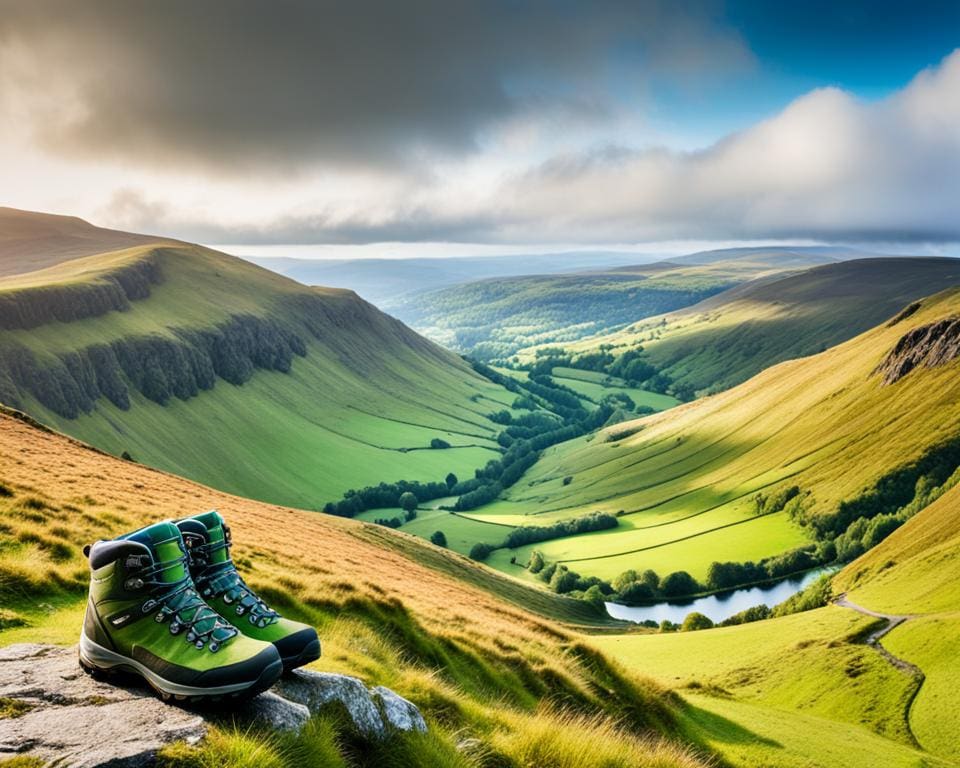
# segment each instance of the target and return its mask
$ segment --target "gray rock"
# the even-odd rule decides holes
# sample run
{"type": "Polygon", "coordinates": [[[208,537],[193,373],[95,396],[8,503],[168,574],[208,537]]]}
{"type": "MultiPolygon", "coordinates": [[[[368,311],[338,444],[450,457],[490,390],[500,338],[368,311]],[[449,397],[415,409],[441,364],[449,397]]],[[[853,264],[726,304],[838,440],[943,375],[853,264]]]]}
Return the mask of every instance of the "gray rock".
{"type": "Polygon", "coordinates": [[[274,730],[281,731],[300,732],[311,716],[310,710],[305,705],[292,701],[270,692],[266,692],[244,703],[232,716],[235,720],[267,727],[274,730]]]}
{"type": "Polygon", "coordinates": [[[341,703],[359,731],[369,737],[382,738],[388,733],[383,718],[370,693],[366,687],[359,679],[340,674],[322,673],[306,670],[298,670],[278,681],[274,689],[283,697],[304,705],[314,714],[336,702],[341,703]]]}
{"type": "Polygon", "coordinates": [[[369,690],[359,679],[344,675],[316,672],[309,670],[298,670],[283,678],[277,684],[275,689],[281,696],[304,705],[314,714],[336,703],[341,704],[359,731],[369,738],[383,738],[395,731],[427,731],[427,725],[422,715],[415,705],[389,689],[381,686],[369,690]]]}
{"type": "Polygon", "coordinates": [[[371,692],[375,702],[377,703],[385,721],[396,730],[405,731],[415,731],[426,732],[427,728],[426,722],[417,707],[409,701],[384,686],[376,686],[371,692]]]}
{"type": "Polygon", "coordinates": [[[280,731],[299,732],[313,715],[330,706],[342,706],[363,736],[380,739],[396,731],[427,731],[426,722],[415,705],[382,685],[370,690],[359,678],[300,669],[280,680],[272,691],[225,711],[205,710],[193,711],[162,702],[148,686],[126,687],[96,680],[81,671],[77,658],[77,649],[33,644],[22,644],[0,648],[0,696],[18,702],[22,711],[17,716],[0,719],[0,759],[16,755],[28,755],[56,763],[59,768],[120,768],[149,765],[163,746],[180,741],[196,745],[207,733],[207,720],[221,721],[225,718],[280,731]]]}
{"type": "Polygon", "coordinates": [[[76,648],[67,649],[52,646],[14,645],[0,650],[0,696],[18,701],[28,710],[19,716],[0,720],[0,758],[26,754],[74,768],[142,766],[151,762],[162,747],[177,740],[195,744],[206,734],[206,724],[198,714],[162,703],[148,688],[124,688],[97,681],[86,675],[79,667],[76,648]]]}

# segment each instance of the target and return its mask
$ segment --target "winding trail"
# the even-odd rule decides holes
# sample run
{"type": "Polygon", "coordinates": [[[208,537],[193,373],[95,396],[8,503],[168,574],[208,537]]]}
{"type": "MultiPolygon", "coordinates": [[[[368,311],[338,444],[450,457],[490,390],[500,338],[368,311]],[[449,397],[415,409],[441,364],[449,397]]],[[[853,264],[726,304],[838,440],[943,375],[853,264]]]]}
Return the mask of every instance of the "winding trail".
{"type": "Polygon", "coordinates": [[[905,702],[904,711],[904,721],[909,735],[916,746],[923,749],[923,747],[917,739],[910,724],[910,714],[912,706],[918,695],[925,680],[925,675],[919,667],[890,653],[879,641],[894,629],[915,616],[911,614],[905,615],[897,615],[881,613],[865,608],[850,601],[846,597],[846,593],[842,593],[832,602],[836,605],[847,608],[868,616],[885,620],[885,624],[872,632],[865,638],[865,643],[875,649],[896,668],[912,676],[916,682],[916,686],[905,702]]]}

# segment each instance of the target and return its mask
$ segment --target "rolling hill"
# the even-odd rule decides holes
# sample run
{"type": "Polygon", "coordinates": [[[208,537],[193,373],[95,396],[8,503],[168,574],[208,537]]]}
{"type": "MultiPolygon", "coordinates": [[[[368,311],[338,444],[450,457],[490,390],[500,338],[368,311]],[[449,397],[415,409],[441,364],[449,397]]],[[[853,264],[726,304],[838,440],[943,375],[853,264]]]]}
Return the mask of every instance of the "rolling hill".
{"type": "Polygon", "coordinates": [[[556,275],[530,275],[477,281],[413,294],[390,306],[392,312],[425,335],[453,349],[468,352],[479,360],[507,360],[524,347],[567,343],[686,306],[747,281],[779,271],[822,263],[827,257],[769,251],[739,255],[729,261],[713,259],[701,264],[663,261],[650,264],[618,267],[612,270],[556,275]]]}
{"type": "MultiPolygon", "coordinates": [[[[628,570],[654,569],[660,576],[684,570],[699,582],[685,592],[764,579],[838,557],[852,559],[954,483],[960,460],[960,380],[957,376],[956,316],[960,315],[960,289],[951,289],[913,305],[886,323],[818,355],[774,366],[734,389],[640,420],[616,425],[551,448],[500,500],[463,514],[479,523],[546,526],[598,511],[617,516],[616,528],[494,551],[489,563],[521,577],[536,578],[522,567],[538,549],[546,560],[581,574],[611,579],[628,570]],[[713,562],[763,562],[759,568],[735,569],[730,580],[710,573],[713,562]]],[[[488,533],[492,544],[504,538],[492,528],[488,533]]]]}
{"type": "MultiPolygon", "coordinates": [[[[105,454],[3,410],[0,423],[0,647],[16,642],[75,644],[82,621],[89,573],[81,546],[158,520],[217,506],[231,523],[235,545],[234,557],[257,591],[285,613],[316,625],[323,639],[324,655],[313,668],[357,675],[372,684],[388,685],[416,703],[429,721],[430,734],[392,739],[381,746],[360,742],[335,718],[322,721],[328,766],[442,765],[454,768],[480,768],[483,755],[496,754],[503,765],[540,764],[537,755],[566,755],[564,765],[578,765],[579,748],[570,734],[603,740],[604,765],[690,768],[705,765],[678,741],[678,700],[659,686],[624,672],[584,645],[578,627],[612,624],[583,603],[536,592],[418,539],[354,521],[264,504],[233,496],[105,454]],[[464,738],[474,747],[463,752],[464,738]],[[539,705],[555,701],[557,709],[539,705]]],[[[165,766],[235,765],[252,745],[258,749],[245,765],[302,766],[271,734],[224,725],[201,747],[184,747],[163,757],[165,766]]]]}
{"type": "Polygon", "coordinates": [[[175,243],[173,239],[124,232],[97,227],[77,217],[39,213],[0,206],[0,277],[43,269],[68,260],[105,252],[160,242],[175,243]]]}
{"type": "MultiPolygon", "coordinates": [[[[190,244],[166,243],[143,245],[67,260],[44,269],[0,278],[0,402],[23,409],[44,422],[106,450],[246,496],[312,508],[374,479],[440,481],[451,471],[467,477],[500,452],[496,439],[499,429],[485,414],[509,407],[514,395],[476,374],[465,363],[346,290],[310,288],[226,254],[190,244]],[[448,448],[431,450],[434,439],[448,448]]],[[[31,230],[42,258],[46,217],[38,217],[31,230]]]]}
{"type": "MultiPolygon", "coordinates": [[[[501,255],[476,257],[369,258],[355,259],[300,258],[244,255],[242,246],[237,246],[237,254],[257,264],[308,285],[348,288],[387,312],[404,303],[408,294],[484,279],[523,275],[561,273],[589,269],[605,269],[621,265],[633,265],[644,259],[643,255],[620,252],[581,252],[501,255]]],[[[646,261],[655,261],[657,257],[649,257],[646,261]]]]}
{"type": "MultiPolygon", "coordinates": [[[[721,391],[744,381],[768,367],[782,361],[813,354],[848,339],[880,323],[911,302],[960,282],[960,260],[943,258],[913,258],[887,257],[830,263],[788,276],[770,276],[738,286],[684,309],[638,322],[614,333],[588,338],[566,346],[565,352],[573,356],[607,353],[602,365],[630,350],[643,348],[639,358],[683,390],[704,394],[721,391]]],[[[520,352],[521,360],[534,361],[536,349],[520,352]]]]}

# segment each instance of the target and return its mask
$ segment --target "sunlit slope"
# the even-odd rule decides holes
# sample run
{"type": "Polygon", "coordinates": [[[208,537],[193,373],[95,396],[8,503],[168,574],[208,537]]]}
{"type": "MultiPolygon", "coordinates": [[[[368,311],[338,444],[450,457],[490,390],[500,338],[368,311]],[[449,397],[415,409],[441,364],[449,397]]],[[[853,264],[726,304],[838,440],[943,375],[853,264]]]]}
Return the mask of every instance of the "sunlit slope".
{"type": "MultiPolygon", "coordinates": [[[[732,390],[666,412],[553,447],[499,502],[470,514],[481,519],[535,524],[600,510],[624,513],[617,529],[538,544],[548,560],[567,562],[580,573],[613,576],[629,568],[652,568],[662,574],[683,568],[700,579],[715,560],[753,560],[777,553],[808,540],[809,534],[782,512],[757,516],[754,497],[797,485],[807,518],[834,515],[840,502],[856,499],[892,470],[912,464],[928,450],[960,435],[960,382],[955,361],[935,367],[920,367],[888,386],[874,370],[909,331],[960,313],[960,291],[950,290],[927,300],[912,314],[894,324],[886,324],[819,355],[775,366],[732,390]]],[[[530,547],[510,554],[525,563],[530,547]]]]}
{"type": "Polygon", "coordinates": [[[893,653],[919,667],[925,674],[925,680],[911,708],[910,723],[920,743],[960,761],[960,710],[956,694],[960,687],[960,489],[955,488],[943,496],[872,550],[846,568],[835,580],[835,590],[847,592],[849,599],[872,610],[911,617],[882,640],[885,646],[893,653]]]}
{"type": "Polygon", "coordinates": [[[156,242],[176,242],[171,238],[163,238],[118,231],[97,227],[77,217],[38,213],[0,206],[0,276],[4,276],[43,269],[64,261],[90,255],[156,242]]]}
{"type": "Polygon", "coordinates": [[[69,261],[44,270],[0,279],[0,401],[24,409],[41,420],[118,455],[125,451],[138,460],[236,493],[315,509],[353,487],[384,479],[442,480],[449,471],[466,476],[495,456],[497,427],[484,415],[509,405],[512,395],[475,374],[462,361],[345,290],[309,288],[241,260],[198,246],[143,246],[69,261]],[[450,443],[450,450],[429,450],[434,437],[450,443]]]}
{"type": "Polygon", "coordinates": [[[677,383],[699,392],[717,392],[742,382],[775,363],[816,353],[880,324],[910,302],[960,283],[960,260],[940,258],[889,258],[857,259],[824,265],[785,277],[766,277],[721,293],[698,304],[666,315],[649,318],[612,334],[592,338],[570,345],[571,351],[590,352],[606,346],[613,355],[641,344],[647,360],[677,383]]]}
{"type": "MultiPolygon", "coordinates": [[[[433,747],[453,765],[472,765],[459,757],[455,745],[468,733],[484,754],[495,748],[511,764],[521,764],[517,742],[537,728],[560,734],[569,723],[539,706],[541,701],[570,701],[581,714],[597,721],[583,726],[584,739],[592,736],[591,728],[615,722],[630,736],[606,747],[627,755],[617,764],[691,768],[704,764],[666,743],[657,761],[645,759],[654,748],[637,736],[677,736],[678,701],[647,680],[626,674],[583,646],[577,628],[601,619],[585,603],[528,589],[459,556],[409,536],[359,522],[264,504],[230,495],[100,453],[0,413],[0,646],[21,642],[77,643],[90,573],[80,547],[151,522],[218,507],[232,526],[235,560],[250,584],[278,610],[318,627],[325,655],[311,665],[314,669],[358,675],[371,685],[386,685],[416,703],[429,722],[433,747]]],[[[351,738],[346,748],[353,753],[364,747],[351,738]]]]}
{"type": "Polygon", "coordinates": [[[960,683],[957,645],[960,635],[960,488],[954,488],[916,515],[892,535],[839,573],[833,580],[833,590],[866,609],[909,618],[880,640],[885,649],[921,669],[922,680],[909,670],[900,669],[863,641],[866,628],[885,623],[839,605],[745,625],[679,635],[621,635],[596,638],[593,642],[631,668],[682,689],[691,706],[691,726],[735,765],[818,765],[828,766],[941,764],[929,755],[922,764],[916,746],[955,766],[960,759],[958,690],[960,683]]]}
{"type": "Polygon", "coordinates": [[[600,271],[484,279],[411,295],[391,305],[391,311],[418,330],[448,346],[487,360],[506,359],[519,350],[532,345],[551,345],[567,343],[648,317],[688,306],[731,287],[771,273],[797,269],[804,257],[793,257],[782,265],[778,253],[763,253],[729,261],[714,261],[704,264],[684,264],[667,261],[600,271]]]}

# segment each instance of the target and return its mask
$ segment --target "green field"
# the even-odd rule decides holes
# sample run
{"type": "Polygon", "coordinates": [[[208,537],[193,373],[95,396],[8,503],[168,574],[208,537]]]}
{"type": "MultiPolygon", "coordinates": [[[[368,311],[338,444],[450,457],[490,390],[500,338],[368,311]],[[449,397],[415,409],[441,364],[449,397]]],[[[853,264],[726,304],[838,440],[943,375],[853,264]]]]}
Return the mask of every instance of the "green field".
{"type": "Polygon", "coordinates": [[[562,367],[555,367],[551,375],[556,382],[570,388],[594,403],[598,403],[606,396],[617,394],[628,395],[637,407],[647,407],[659,412],[678,405],[679,401],[674,397],[629,386],[623,380],[594,372],[562,367]]]}
{"type": "MultiPolygon", "coordinates": [[[[12,403],[52,426],[115,454],[129,453],[134,459],[245,496],[316,510],[349,489],[382,480],[439,481],[449,472],[466,477],[500,453],[495,441],[499,428],[485,414],[509,407],[515,396],[476,374],[464,363],[345,290],[310,289],[236,258],[195,246],[144,247],[68,261],[46,270],[0,280],[0,300],[14,304],[35,301],[41,293],[109,284],[115,270],[153,260],[163,277],[124,311],[109,311],[68,322],[49,321],[33,328],[4,330],[3,350],[28,349],[39,367],[49,368],[57,385],[76,387],[74,373],[64,368],[65,356],[101,345],[165,343],[168,348],[182,348],[184,335],[209,333],[239,317],[255,317],[303,340],[305,356],[293,355],[288,372],[259,367],[239,386],[218,377],[211,387],[185,399],[170,395],[162,405],[147,397],[127,378],[129,409],[120,408],[103,395],[95,399],[91,410],[76,417],[39,402],[34,392],[8,387],[12,403]],[[430,450],[434,437],[450,443],[450,449],[430,450]]],[[[0,384],[13,356],[0,354],[0,384]]],[[[165,362],[155,375],[163,381],[165,362]]]]}

